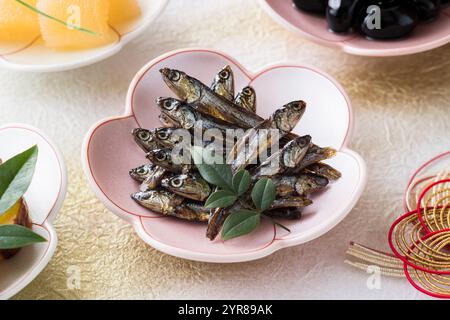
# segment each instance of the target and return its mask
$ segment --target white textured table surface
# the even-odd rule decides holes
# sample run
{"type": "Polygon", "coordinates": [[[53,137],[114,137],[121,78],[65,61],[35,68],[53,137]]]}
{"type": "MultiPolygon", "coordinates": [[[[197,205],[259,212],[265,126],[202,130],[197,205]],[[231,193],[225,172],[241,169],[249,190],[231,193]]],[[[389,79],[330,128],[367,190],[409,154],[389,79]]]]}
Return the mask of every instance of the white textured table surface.
{"type": "Polygon", "coordinates": [[[351,240],[387,251],[386,233],[395,215],[401,213],[402,193],[409,176],[418,165],[436,154],[449,149],[450,67],[450,46],[414,56],[391,58],[366,58],[352,56],[308,42],[281,28],[263,12],[255,1],[172,0],[166,10],[146,32],[117,55],[101,63],[73,71],[51,74],[26,74],[0,70],[0,123],[24,122],[41,128],[53,138],[63,151],[69,168],[69,190],[66,202],[55,224],[60,240],[56,255],[40,276],[19,294],[17,298],[237,298],[311,299],[326,298],[394,298],[399,299],[427,298],[414,290],[405,280],[382,278],[381,290],[369,290],[366,285],[368,275],[343,264],[345,250],[351,240]],[[285,249],[259,261],[230,265],[217,265],[185,261],[160,253],[143,243],[134,233],[131,227],[108,212],[95,198],[85,182],[79,161],[81,144],[85,133],[93,123],[103,118],[122,113],[129,82],[142,65],[162,53],[184,47],[206,47],[221,50],[235,57],[250,70],[256,70],[272,62],[288,61],[315,65],[336,77],[347,91],[354,105],[356,126],[351,146],[366,159],[370,171],[368,187],[357,206],[341,224],[323,237],[302,246],[285,249]],[[81,269],[81,289],[67,289],[67,270],[72,265],[81,269]]]}

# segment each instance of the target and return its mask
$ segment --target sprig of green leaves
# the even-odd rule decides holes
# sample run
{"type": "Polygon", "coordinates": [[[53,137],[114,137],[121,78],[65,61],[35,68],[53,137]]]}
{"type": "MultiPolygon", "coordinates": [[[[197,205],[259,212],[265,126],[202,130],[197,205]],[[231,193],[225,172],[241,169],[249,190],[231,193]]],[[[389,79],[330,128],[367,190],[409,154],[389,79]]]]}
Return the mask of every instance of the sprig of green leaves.
{"type": "Polygon", "coordinates": [[[226,218],[222,231],[222,239],[226,240],[238,237],[249,233],[255,230],[259,225],[261,221],[261,215],[270,208],[275,199],[276,191],[275,187],[271,179],[267,178],[261,178],[254,186],[251,193],[251,197],[255,208],[249,210],[245,209],[234,211],[226,218]]]}
{"type": "Polygon", "coordinates": [[[250,174],[246,170],[242,170],[233,175],[230,165],[223,163],[223,159],[214,159],[202,148],[198,147],[194,147],[191,153],[195,163],[202,177],[211,184],[217,186],[217,190],[210,195],[205,204],[205,208],[226,208],[232,205],[243,195],[247,192],[250,186],[251,182],[250,174]]]}
{"type": "MultiPolygon", "coordinates": [[[[38,147],[34,146],[17,155],[0,165],[0,217],[10,210],[23,196],[27,190],[32,180],[34,174],[38,153],[38,147]]],[[[0,225],[0,249],[14,249],[23,247],[35,243],[47,241],[29,229],[19,225],[0,225]]]]}
{"type": "MultiPolygon", "coordinates": [[[[210,158],[203,148],[194,147],[192,153],[194,162],[203,178],[211,184],[217,186],[216,191],[212,193],[206,201],[205,208],[229,208],[241,198],[246,196],[251,185],[251,178],[250,173],[246,170],[241,170],[233,175],[231,166],[223,163],[223,159],[218,160],[210,158]]],[[[261,215],[270,208],[276,197],[276,189],[271,179],[267,178],[261,178],[254,186],[251,192],[251,198],[254,205],[254,209],[241,209],[233,211],[227,218],[224,223],[221,236],[223,240],[227,240],[245,235],[255,230],[259,225],[261,221],[261,215]]],[[[280,223],[273,221],[278,225],[280,223]]]]}

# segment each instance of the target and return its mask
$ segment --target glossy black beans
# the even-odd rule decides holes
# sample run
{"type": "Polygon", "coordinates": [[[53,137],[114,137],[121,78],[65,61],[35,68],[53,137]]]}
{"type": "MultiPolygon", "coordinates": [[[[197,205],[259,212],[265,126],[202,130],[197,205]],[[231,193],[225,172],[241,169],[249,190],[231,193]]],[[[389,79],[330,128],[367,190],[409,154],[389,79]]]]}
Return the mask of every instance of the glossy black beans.
{"type": "Polygon", "coordinates": [[[328,0],[294,0],[294,3],[296,7],[302,10],[309,12],[313,12],[318,13],[325,14],[325,13],[327,6],[328,0]]]}
{"type": "Polygon", "coordinates": [[[419,19],[417,10],[411,2],[399,0],[387,0],[383,1],[377,1],[376,6],[370,7],[360,26],[362,33],[371,38],[376,39],[391,39],[403,37],[412,31],[416,26],[419,19]],[[378,20],[379,25],[376,24],[378,20]]]}
{"type": "Polygon", "coordinates": [[[360,1],[356,0],[329,0],[327,9],[326,13],[328,24],[329,29],[335,32],[341,33],[342,32],[347,32],[354,24],[356,16],[355,11],[360,1]]]}
{"type": "Polygon", "coordinates": [[[416,8],[418,12],[419,18],[422,20],[431,20],[437,17],[438,16],[441,5],[441,1],[439,0],[412,0],[412,1],[416,8]]]}
{"type": "Polygon", "coordinates": [[[393,39],[405,36],[413,30],[420,20],[431,20],[437,17],[441,8],[450,5],[450,0],[324,0],[293,0],[295,4],[299,9],[310,12],[318,12],[323,13],[325,9],[329,29],[338,33],[344,33],[348,32],[353,28],[360,31],[368,37],[375,39],[393,39]]]}

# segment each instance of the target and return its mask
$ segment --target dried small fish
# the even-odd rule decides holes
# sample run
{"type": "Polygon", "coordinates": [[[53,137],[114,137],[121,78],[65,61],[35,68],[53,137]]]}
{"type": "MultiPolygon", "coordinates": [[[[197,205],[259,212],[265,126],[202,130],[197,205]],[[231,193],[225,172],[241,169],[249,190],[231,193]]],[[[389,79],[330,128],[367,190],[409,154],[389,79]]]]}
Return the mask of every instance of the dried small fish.
{"type": "Polygon", "coordinates": [[[312,137],[308,135],[304,135],[306,136],[299,137],[291,141],[283,147],[280,158],[281,165],[285,168],[294,168],[302,161],[306,154],[311,144],[312,137]]]}
{"type": "Polygon", "coordinates": [[[221,96],[230,101],[233,101],[234,97],[234,75],[231,66],[227,65],[216,75],[210,88],[217,94],[221,96]]]}
{"type": "Polygon", "coordinates": [[[305,169],[306,172],[309,172],[314,173],[320,176],[322,176],[330,180],[337,180],[341,178],[342,174],[337,170],[332,167],[331,166],[324,163],[319,162],[308,166],[305,169]]]}
{"type": "Polygon", "coordinates": [[[294,101],[275,111],[275,112],[269,119],[265,120],[255,127],[255,130],[248,130],[244,135],[234,146],[229,155],[227,162],[232,164],[233,171],[236,172],[246,167],[250,164],[255,162],[259,155],[266,151],[272,143],[273,138],[270,133],[269,135],[263,139],[256,134],[260,129],[277,129],[279,133],[279,138],[290,132],[297,124],[303,115],[306,109],[306,103],[302,101],[294,101]],[[247,145],[248,153],[244,151],[247,145]]]}
{"type": "MultiPolygon", "coordinates": [[[[261,139],[250,130],[237,142],[231,151],[227,160],[228,163],[232,162],[232,171],[236,172],[243,169],[257,159],[259,155],[271,145],[273,137],[269,134],[265,139],[261,139]],[[249,154],[246,154],[245,149],[248,141],[249,154]]],[[[256,131],[263,129],[278,129],[281,137],[289,132],[295,127],[305,111],[306,107],[306,103],[302,101],[294,101],[275,111],[272,116],[255,127],[256,131]]],[[[216,237],[226,218],[229,214],[230,210],[228,207],[226,210],[218,209],[212,214],[208,226],[207,235],[211,240],[216,237]]]]}
{"type": "Polygon", "coordinates": [[[232,211],[239,210],[241,207],[239,203],[235,203],[232,207],[225,209],[216,209],[211,215],[209,219],[207,228],[206,235],[210,240],[214,240],[216,238],[220,231],[225,221],[232,211]]]}
{"type": "MultiPolygon", "coordinates": [[[[218,118],[244,129],[253,128],[265,120],[255,113],[241,107],[218,95],[213,91],[198,80],[181,71],[163,67],[160,71],[164,81],[168,86],[180,99],[189,103],[196,109],[202,113],[207,114],[213,117],[218,118]]],[[[298,137],[295,133],[288,133],[283,139],[284,144],[298,137]]]]}
{"type": "Polygon", "coordinates": [[[181,100],[185,101],[204,114],[226,121],[240,127],[247,129],[257,126],[264,119],[253,113],[239,106],[216,93],[198,80],[189,76],[184,72],[163,67],[160,71],[166,84],[181,100]]]}
{"type": "Polygon", "coordinates": [[[304,197],[300,196],[294,196],[296,197],[280,198],[276,198],[271,207],[272,210],[278,209],[289,208],[302,208],[310,205],[314,202],[304,197]]]}
{"type": "MultiPolygon", "coordinates": [[[[182,156],[178,155],[174,158],[173,157],[171,148],[166,148],[164,149],[158,149],[152,150],[147,153],[147,157],[152,163],[161,167],[171,172],[176,173],[185,173],[189,172],[192,168],[192,164],[188,164],[183,161],[184,160],[182,156]]],[[[190,154],[189,157],[190,159],[190,154]]]]}
{"type": "Polygon", "coordinates": [[[305,168],[315,163],[331,158],[335,156],[337,152],[335,149],[328,147],[322,148],[318,146],[313,144],[308,150],[305,156],[298,166],[294,169],[290,169],[287,171],[291,174],[301,173],[305,168]]]}
{"type": "Polygon", "coordinates": [[[156,189],[167,172],[166,170],[156,165],[152,164],[146,164],[129,171],[130,176],[135,180],[141,182],[140,191],[146,191],[156,189]]]}
{"type": "Polygon", "coordinates": [[[182,217],[183,219],[198,222],[208,222],[208,221],[210,217],[210,209],[206,208],[201,205],[197,203],[185,201],[184,203],[176,208],[176,213],[178,217],[182,217]]]}
{"type": "Polygon", "coordinates": [[[185,220],[196,222],[207,222],[209,217],[209,211],[196,205],[197,204],[184,203],[184,198],[164,190],[154,190],[150,191],[131,194],[131,198],[143,206],[155,212],[185,220]]]}
{"type": "Polygon", "coordinates": [[[306,136],[299,137],[291,141],[283,147],[283,149],[273,154],[257,168],[253,176],[253,180],[261,176],[272,176],[280,174],[287,170],[289,168],[295,168],[302,160],[306,154],[310,146],[311,142],[311,136],[305,135],[306,136]]]}
{"type": "Polygon", "coordinates": [[[139,129],[134,129],[132,133],[136,142],[144,151],[148,152],[155,149],[168,147],[172,148],[177,144],[183,142],[183,136],[177,133],[177,129],[171,128],[159,128],[152,130],[137,128],[139,129]]]}
{"type": "Polygon", "coordinates": [[[137,128],[132,131],[132,134],[136,143],[145,151],[147,152],[156,148],[160,148],[162,145],[159,144],[156,140],[153,134],[150,130],[139,128],[137,128]]]}
{"type": "Polygon", "coordinates": [[[131,198],[143,206],[155,212],[160,213],[166,215],[172,215],[176,207],[183,203],[184,198],[167,191],[161,190],[149,190],[151,191],[132,193],[131,198]]]}
{"type": "Polygon", "coordinates": [[[162,180],[161,185],[170,191],[187,198],[198,201],[205,201],[211,193],[211,188],[209,184],[198,174],[194,173],[188,173],[169,177],[162,180]]]}
{"type": "Polygon", "coordinates": [[[275,112],[267,121],[255,114],[256,106],[256,92],[251,86],[245,87],[234,99],[234,76],[230,66],[225,66],[214,79],[211,88],[181,71],[165,68],[160,71],[165,82],[180,100],[172,98],[158,98],[157,103],[162,112],[160,118],[165,128],[150,130],[137,129],[132,133],[137,143],[148,153],[147,157],[152,163],[129,171],[131,176],[138,181],[144,181],[140,189],[145,191],[131,195],[137,202],[153,211],[191,221],[208,222],[207,237],[214,240],[230,213],[241,208],[252,208],[250,191],[230,207],[213,211],[203,207],[203,203],[212,192],[211,187],[194,169],[190,155],[176,155],[177,151],[188,153],[189,148],[178,148],[187,134],[190,146],[198,124],[202,123],[204,148],[212,146],[215,153],[230,150],[226,148],[233,145],[231,152],[227,153],[227,163],[231,163],[234,172],[255,164],[251,169],[253,181],[262,176],[269,176],[275,184],[277,196],[269,211],[263,213],[270,217],[293,219],[300,219],[303,208],[313,202],[305,197],[313,192],[324,189],[329,184],[329,180],[338,179],[341,175],[337,170],[319,162],[335,155],[336,150],[329,148],[321,148],[311,143],[311,136],[300,137],[291,132],[305,112],[306,104],[302,101],[291,102],[275,112]],[[222,149],[216,149],[216,140],[219,135],[223,138],[230,129],[234,130],[232,140],[222,149]],[[222,135],[215,133],[206,137],[206,129],[218,129],[222,135]],[[280,141],[282,149],[278,152],[269,146],[280,141]],[[262,163],[257,161],[264,156],[263,151],[272,155],[262,163]],[[184,130],[186,134],[176,134],[176,128],[184,130]],[[279,162],[277,167],[268,166],[274,161],[279,162]],[[252,129],[243,134],[243,129],[252,129]],[[165,189],[148,190],[160,187],[165,189]]]}
{"type": "Polygon", "coordinates": [[[280,197],[285,197],[293,195],[296,193],[295,185],[296,185],[298,179],[296,176],[288,175],[279,175],[271,177],[271,179],[274,184],[276,188],[277,196],[280,197]]]}
{"type": "Polygon", "coordinates": [[[313,174],[305,173],[297,176],[289,175],[279,175],[271,177],[272,180],[276,188],[277,196],[282,197],[287,197],[296,194],[303,196],[307,195],[313,192],[321,190],[327,187],[329,181],[327,178],[313,174]]]}
{"type": "Polygon", "coordinates": [[[171,119],[164,114],[160,114],[158,117],[160,121],[163,126],[163,127],[170,128],[179,128],[180,126],[180,124],[171,119]]]}
{"type": "Polygon", "coordinates": [[[307,173],[298,176],[298,179],[295,185],[296,192],[300,195],[308,195],[309,193],[321,190],[327,187],[329,183],[329,181],[327,178],[313,174],[307,173]]]}
{"type": "Polygon", "coordinates": [[[293,220],[300,220],[302,216],[303,208],[301,207],[296,207],[292,208],[278,209],[271,210],[266,213],[265,214],[273,218],[277,218],[293,220]]]}
{"type": "Polygon", "coordinates": [[[171,119],[177,122],[181,128],[188,130],[192,130],[197,123],[201,120],[201,125],[203,130],[212,129],[216,129],[221,130],[223,134],[226,134],[226,130],[231,129],[238,129],[238,127],[223,121],[202,114],[191,106],[179,100],[172,98],[157,98],[157,104],[165,115],[171,119]]]}
{"type": "MultiPolygon", "coordinates": [[[[152,131],[155,141],[160,145],[164,147],[172,148],[174,146],[181,143],[184,143],[184,133],[183,131],[178,129],[179,128],[157,128],[152,131]]],[[[190,136],[187,142],[191,143],[190,142],[190,136]]]]}
{"type": "Polygon", "coordinates": [[[234,102],[239,106],[251,112],[255,113],[256,111],[256,93],[253,87],[249,86],[247,86],[240,92],[238,94],[234,102]]]}

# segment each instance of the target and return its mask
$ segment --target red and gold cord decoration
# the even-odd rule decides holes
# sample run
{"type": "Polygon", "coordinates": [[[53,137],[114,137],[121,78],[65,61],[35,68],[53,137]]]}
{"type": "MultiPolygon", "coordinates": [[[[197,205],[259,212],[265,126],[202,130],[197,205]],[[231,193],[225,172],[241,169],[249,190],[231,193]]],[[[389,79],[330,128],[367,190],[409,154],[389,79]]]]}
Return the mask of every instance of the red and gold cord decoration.
{"type": "Polygon", "coordinates": [[[414,288],[426,294],[434,297],[450,299],[450,180],[445,173],[446,179],[436,180],[437,177],[444,177],[440,174],[428,179],[434,181],[417,191],[417,208],[413,211],[405,214],[398,218],[392,225],[389,232],[388,239],[393,255],[374,250],[352,242],[347,252],[352,259],[345,262],[351,265],[361,269],[366,269],[370,266],[375,265],[379,267],[382,274],[395,277],[406,277],[414,288]]]}

